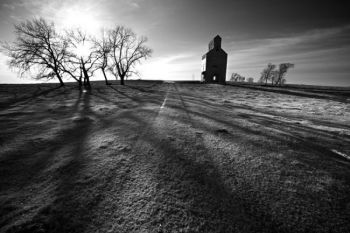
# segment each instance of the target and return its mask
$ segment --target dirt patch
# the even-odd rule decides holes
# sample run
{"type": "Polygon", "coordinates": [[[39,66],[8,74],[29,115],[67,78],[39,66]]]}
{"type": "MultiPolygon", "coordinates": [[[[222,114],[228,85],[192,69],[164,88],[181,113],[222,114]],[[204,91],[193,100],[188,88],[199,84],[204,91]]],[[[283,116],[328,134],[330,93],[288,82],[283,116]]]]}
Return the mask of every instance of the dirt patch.
{"type": "Polygon", "coordinates": [[[229,131],[225,129],[218,129],[214,131],[217,133],[222,134],[229,134],[229,131]]]}

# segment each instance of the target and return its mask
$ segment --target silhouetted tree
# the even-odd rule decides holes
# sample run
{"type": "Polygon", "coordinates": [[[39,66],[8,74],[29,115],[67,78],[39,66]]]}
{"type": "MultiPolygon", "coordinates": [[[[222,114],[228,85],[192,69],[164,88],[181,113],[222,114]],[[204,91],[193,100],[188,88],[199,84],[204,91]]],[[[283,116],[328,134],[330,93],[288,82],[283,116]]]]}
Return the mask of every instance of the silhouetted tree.
{"type": "Polygon", "coordinates": [[[138,74],[135,70],[135,66],[143,59],[147,59],[153,51],[144,44],[148,41],[146,37],[142,37],[138,38],[134,32],[130,29],[126,28],[122,26],[118,26],[114,29],[109,31],[109,41],[111,48],[111,58],[112,63],[109,65],[109,69],[113,75],[117,78],[119,77],[121,85],[124,85],[124,80],[128,77],[133,74],[138,74]]]}
{"type": "Polygon", "coordinates": [[[238,78],[240,75],[237,73],[232,73],[230,80],[231,81],[232,81],[236,82],[238,78]]]}
{"type": "Polygon", "coordinates": [[[272,72],[275,68],[276,66],[273,64],[269,63],[265,69],[261,72],[261,75],[260,82],[263,83],[267,84],[268,80],[271,80],[272,72]]]}
{"type": "Polygon", "coordinates": [[[274,70],[272,71],[271,72],[270,78],[271,82],[271,85],[275,85],[278,78],[279,72],[278,70],[274,70]]]}
{"type": "Polygon", "coordinates": [[[286,82],[286,77],[285,79],[286,74],[289,69],[294,67],[294,64],[290,63],[281,63],[279,66],[278,74],[277,79],[275,83],[277,85],[281,85],[286,82]],[[285,80],[283,83],[283,79],[285,80]]]}
{"type": "Polygon", "coordinates": [[[237,73],[232,73],[230,81],[237,82],[244,82],[245,79],[246,78],[237,73]]]}
{"type": "Polygon", "coordinates": [[[68,75],[76,81],[78,82],[79,86],[82,86],[82,73],[80,67],[75,63],[74,59],[72,59],[75,55],[70,52],[67,52],[67,55],[65,59],[60,62],[60,69],[63,73],[68,75]]]}
{"type": "Polygon", "coordinates": [[[62,79],[62,71],[60,68],[60,63],[65,59],[66,53],[67,45],[58,34],[53,23],[49,22],[42,18],[24,21],[16,25],[15,26],[16,41],[12,43],[3,43],[0,50],[10,57],[9,66],[18,69],[21,76],[25,73],[30,73],[35,70],[37,74],[33,79],[48,79],[46,80],[57,78],[61,86],[65,85],[62,79]]]}
{"type": "Polygon", "coordinates": [[[107,36],[106,36],[104,31],[103,30],[101,38],[97,39],[94,40],[94,50],[98,56],[99,58],[96,64],[98,68],[102,71],[105,81],[106,85],[107,85],[111,84],[109,83],[106,75],[106,71],[108,68],[108,61],[110,56],[111,48],[111,44],[110,44],[107,36]]]}
{"type": "Polygon", "coordinates": [[[96,65],[101,55],[97,51],[93,49],[95,39],[90,36],[85,32],[79,29],[74,30],[66,31],[66,35],[65,39],[69,45],[69,49],[70,55],[69,59],[65,61],[72,68],[75,73],[79,70],[79,82],[76,77],[78,74],[73,74],[71,70],[69,71],[65,70],[74,78],[78,81],[80,86],[82,83],[82,77],[84,86],[91,87],[90,78],[98,68],[100,67],[96,65]],[[79,69],[76,68],[79,67],[79,69]]]}

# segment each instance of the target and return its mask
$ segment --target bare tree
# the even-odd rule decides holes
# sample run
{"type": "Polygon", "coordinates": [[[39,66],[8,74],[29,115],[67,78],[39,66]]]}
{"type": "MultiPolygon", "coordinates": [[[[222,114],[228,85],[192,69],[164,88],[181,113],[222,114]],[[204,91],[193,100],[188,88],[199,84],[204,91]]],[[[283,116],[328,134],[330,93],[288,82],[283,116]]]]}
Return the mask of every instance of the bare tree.
{"type": "Polygon", "coordinates": [[[245,81],[245,77],[244,77],[237,73],[232,73],[230,81],[239,82],[243,82],[245,81]]]}
{"type": "Polygon", "coordinates": [[[60,69],[63,73],[68,75],[76,81],[78,82],[79,86],[82,86],[82,72],[80,66],[78,66],[75,60],[74,61],[75,56],[74,54],[68,51],[67,54],[66,58],[60,62],[60,69]]]}
{"type": "Polygon", "coordinates": [[[79,73],[79,85],[82,85],[82,77],[84,86],[91,87],[90,78],[98,68],[100,67],[96,65],[100,58],[100,54],[98,54],[96,50],[93,49],[95,39],[90,36],[85,32],[79,29],[74,29],[76,30],[71,30],[66,32],[66,40],[69,45],[70,55],[69,59],[64,62],[69,63],[74,72],[75,70],[75,74],[66,70],[74,78],[73,76],[77,77],[77,70],[79,73]],[[76,68],[79,67],[79,69],[76,68]]]}
{"type": "Polygon", "coordinates": [[[261,76],[260,81],[263,83],[267,84],[268,80],[270,80],[272,75],[272,73],[276,66],[273,64],[269,63],[265,69],[261,72],[261,76]]]}
{"type": "Polygon", "coordinates": [[[275,85],[277,80],[278,80],[279,72],[278,70],[273,70],[271,73],[270,79],[271,81],[271,85],[275,85]]]}
{"type": "Polygon", "coordinates": [[[99,58],[96,64],[98,68],[102,71],[105,81],[106,85],[110,85],[110,83],[109,83],[106,75],[106,71],[108,68],[108,62],[110,55],[111,50],[111,46],[109,42],[108,37],[106,37],[104,30],[100,39],[94,39],[94,48],[93,48],[95,52],[99,58]]]}
{"type": "Polygon", "coordinates": [[[286,78],[285,77],[287,72],[290,68],[294,68],[294,64],[290,63],[281,63],[279,66],[278,74],[277,79],[275,83],[277,85],[281,85],[286,82],[286,78]]]}
{"type": "Polygon", "coordinates": [[[24,21],[16,25],[15,26],[16,41],[12,43],[3,43],[0,50],[10,57],[9,66],[18,69],[21,76],[27,73],[31,74],[35,70],[37,74],[33,79],[46,79],[48,80],[57,78],[61,86],[65,85],[62,79],[62,71],[60,68],[60,63],[65,59],[66,53],[67,45],[56,32],[54,24],[48,22],[42,18],[24,21]]]}
{"type": "Polygon", "coordinates": [[[231,81],[232,81],[236,82],[240,76],[238,73],[232,73],[230,80],[231,81]]]}
{"type": "Polygon", "coordinates": [[[124,85],[125,79],[133,74],[138,74],[135,70],[136,64],[140,63],[141,59],[146,59],[151,56],[152,50],[144,45],[147,41],[147,37],[142,37],[138,38],[134,32],[130,29],[126,28],[122,26],[118,26],[109,32],[109,42],[111,46],[111,57],[112,62],[109,66],[109,69],[116,78],[116,80],[119,76],[121,85],[124,85]]]}

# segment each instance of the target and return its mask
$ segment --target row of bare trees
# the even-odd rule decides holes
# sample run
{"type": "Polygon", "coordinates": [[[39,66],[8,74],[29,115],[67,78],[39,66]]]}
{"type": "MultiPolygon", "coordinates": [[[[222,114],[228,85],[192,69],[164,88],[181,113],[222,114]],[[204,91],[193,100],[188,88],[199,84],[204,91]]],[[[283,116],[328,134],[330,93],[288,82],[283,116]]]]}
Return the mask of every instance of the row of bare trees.
{"type": "Polygon", "coordinates": [[[249,77],[247,78],[237,73],[232,73],[230,80],[230,81],[235,82],[245,82],[245,81],[249,83],[253,83],[254,82],[254,78],[253,77],[249,77]]]}
{"type": "Polygon", "coordinates": [[[286,82],[286,74],[289,69],[294,67],[294,64],[290,63],[281,63],[278,68],[279,69],[276,69],[276,65],[269,63],[266,68],[265,67],[261,73],[260,82],[261,83],[265,83],[266,86],[269,81],[271,82],[271,85],[280,85],[280,86],[286,82]]]}
{"type": "Polygon", "coordinates": [[[237,82],[243,82],[245,81],[245,77],[237,73],[232,73],[230,80],[230,81],[237,82]]]}
{"type": "MultiPolygon", "coordinates": [[[[261,73],[261,76],[258,82],[263,83],[266,85],[271,81],[271,85],[283,85],[286,81],[286,74],[289,69],[294,67],[294,64],[290,63],[281,63],[278,68],[279,69],[276,69],[276,65],[269,63],[266,68],[265,67],[261,73]]],[[[237,73],[232,73],[230,80],[230,81],[235,82],[243,82],[247,81],[248,83],[252,83],[254,82],[254,78],[250,77],[246,79],[245,77],[237,73]]]]}
{"type": "Polygon", "coordinates": [[[120,26],[102,32],[100,37],[96,37],[88,34],[80,29],[74,29],[66,30],[61,33],[58,32],[53,22],[49,22],[42,18],[25,21],[15,25],[16,40],[12,43],[5,42],[1,44],[1,52],[5,53],[10,59],[9,66],[18,70],[20,75],[28,74],[35,79],[40,80],[44,79],[46,80],[57,79],[62,87],[65,79],[70,78],[76,81],[80,87],[82,86],[91,87],[90,78],[99,70],[103,74],[106,84],[109,84],[107,77],[107,73],[112,74],[116,79],[120,78],[120,83],[124,86],[125,79],[133,74],[137,73],[135,67],[142,59],[146,59],[151,55],[152,50],[144,44],[148,41],[146,37],[139,37],[130,29],[120,26]]]}

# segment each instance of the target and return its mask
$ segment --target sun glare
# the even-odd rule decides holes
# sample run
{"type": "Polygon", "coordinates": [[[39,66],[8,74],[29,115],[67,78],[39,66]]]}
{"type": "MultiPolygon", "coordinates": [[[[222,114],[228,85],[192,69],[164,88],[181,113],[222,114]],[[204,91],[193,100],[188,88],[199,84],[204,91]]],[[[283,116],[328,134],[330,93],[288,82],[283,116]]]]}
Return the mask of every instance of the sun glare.
{"type": "Polygon", "coordinates": [[[80,57],[85,57],[89,56],[91,47],[91,45],[87,44],[79,44],[75,50],[75,53],[80,57]]]}
{"type": "Polygon", "coordinates": [[[96,33],[100,28],[101,26],[99,22],[98,18],[95,13],[88,9],[79,9],[75,7],[70,8],[62,9],[59,14],[59,17],[62,19],[61,24],[64,29],[75,28],[80,28],[85,31],[92,33],[96,33]]]}

